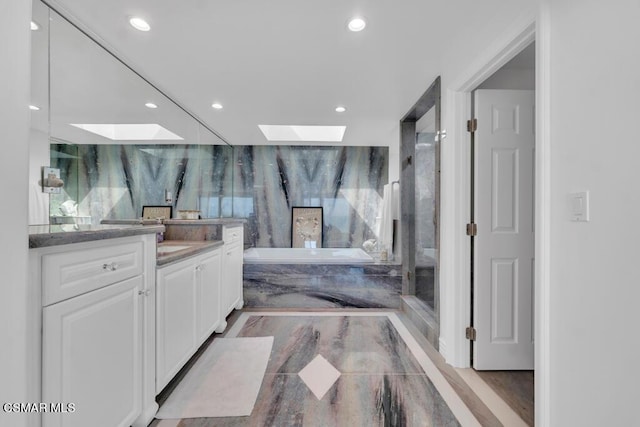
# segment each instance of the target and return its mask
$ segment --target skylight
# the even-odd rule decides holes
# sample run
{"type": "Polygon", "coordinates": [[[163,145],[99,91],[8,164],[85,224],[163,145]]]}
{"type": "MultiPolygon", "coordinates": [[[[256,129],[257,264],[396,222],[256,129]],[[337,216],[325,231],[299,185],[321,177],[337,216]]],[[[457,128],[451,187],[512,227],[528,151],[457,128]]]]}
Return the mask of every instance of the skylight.
{"type": "Polygon", "coordinates": [[[70,124],[73,126],[84,130],[104,137],[113,140],[183,140],[183,138],[166,129],[158,124],[70,124]]]}
{"type": "Polygon", "coordinates": [[[268,141],[299,142],[342,142],[346,126],[322,126],[300,125],[258,125],[258,126],[268,141]]]}

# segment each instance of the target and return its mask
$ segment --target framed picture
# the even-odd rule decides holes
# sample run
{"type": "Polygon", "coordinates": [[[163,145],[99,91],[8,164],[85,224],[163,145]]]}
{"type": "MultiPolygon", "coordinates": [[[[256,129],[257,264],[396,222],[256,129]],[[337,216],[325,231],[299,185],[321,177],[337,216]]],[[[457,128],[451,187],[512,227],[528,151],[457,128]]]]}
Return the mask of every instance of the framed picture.
{"type": "Polygon", "coordinates": [[[292,214],[291,228],[292,232],[291,236],[292,248],[321,248],[323,237],[323,207],[292,207],[292,214]]]}
{"type": "Polygon", "coordinates": [[[142,219],[172,219],[172,206],[153,206],[145,205],[142,209],[142,219]]]}

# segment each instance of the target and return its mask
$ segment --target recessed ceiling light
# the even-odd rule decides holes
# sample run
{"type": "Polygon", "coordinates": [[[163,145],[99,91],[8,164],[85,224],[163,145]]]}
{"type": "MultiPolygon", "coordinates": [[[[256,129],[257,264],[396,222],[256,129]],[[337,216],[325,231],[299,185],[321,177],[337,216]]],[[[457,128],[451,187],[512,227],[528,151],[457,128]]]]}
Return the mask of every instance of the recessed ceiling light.
{"type": "Polygon", "coordinates": [[[36,31],[40,28],[38,24],[36,22],[32,21],[31,20],[30,27],[32,31],[36,31]]]}
{"type": "Polygon", "coordinates": [[[331,126],[297,125],[258,125],[258,126],[268,141],[311,142],[342,142],[346,126],[331,126]]]}
{"type": "Polygon", "coordinates": [[[40,109],[40,108],[36,106],[33,105],[29,105],[29,109],[35,111],[41,110],[40,109]]]}
{"type": "Polygon", "coordinates": [[[144,31],[145,32],[150,30],[151,29],[149,24],[143,19],[138,17],[131,17],[129,20],[130,25],[134,27],[136,29],[140,31],[144,31]]]}
{"type": "Polygon", "coordinates": [[[155,109],[159,107],[155,104],[151,102],[149,102],[145,104],[146,107],[151,109],[155,109]]]}
{"type": "Polygon", "coordinates": [[[213,103],[212,106],[212,108],[217,109],[218,109],[218,110],[223,108],[222,104],[218,103],[213,103]]]}
{"type": "Polygon", "coordinates": [[[347,109],[343,106],[337,106],[335,109],[336,112],[341,113],[345,112],[346,110],[347,109]]]}
{"type": "Polygon", "coordinates": [[[357,32],[361,31],[366,27],[366,23],[364,19],[359,17],[353,17],[348,23],[348,28],[350,31],[357,32]]]}

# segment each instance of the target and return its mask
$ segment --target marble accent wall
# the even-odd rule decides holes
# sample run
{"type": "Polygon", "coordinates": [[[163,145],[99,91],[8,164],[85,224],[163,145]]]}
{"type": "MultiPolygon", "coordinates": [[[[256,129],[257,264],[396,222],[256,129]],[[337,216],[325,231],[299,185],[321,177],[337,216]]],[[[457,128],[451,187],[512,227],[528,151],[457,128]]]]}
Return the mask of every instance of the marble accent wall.
{"type": "Polygon", "coordinates": [[[141,217],[142,205],[165,205],[164,190],[170,190],[173,196],[174,218],[178,209],[199,209],[203,218],[230,217],[247,218],[247,241],[255,247],[291,247],[291,208],[297,206],[322,206],[324,219],[323,247],[360,247],[365,240],[377,238],[382,202],[383,187],[388,181],[388,147],[268,146],[171,145],[81,145],[51,144],[51,166],[59,167],[66,182],[65,192],[52,200],[51,215],[59,215],[59,205],[69,199],[78,201],[78,216],[88,216],[94,224],[104,219],[127,219],[141,217]]]}
{"type": "MultiPolygon", "coordinates": [[[[227,217],[232,215],[233,161],[233,147],[217,145],[75,145],[75,156],[61,155],[53,153],[68,153],[70,149],[62,144],[53,144],[52,149],[52,166],[61,168],[61,174],[69,184],[65,185],[67,193],[59,197],[78,201],[79,216],[90,216],[93,223],[98,223],[103,219],[127,219],[140,217],[143,205],[169,205],[165,201],[165,189],[172,193],[172,204],[175,216],[178,209],[200,209],[204,218],[227,217]]],[[[51,215],[58,214],[56,208],[64,199],[52,204],[51,215]]]]}
{"type": "Polygon", "coordinates": [[[360,247],[365,240],[377,238],[378,224],[382,202],[383,187],[388,181],[388,147],[284,146],[238,146],[237,151],[237,173],[235,181],[234,204],[235,215],[247,218],[249,232],[252,244],[257,247],[291,247],[291,208],[297,206],[322,206],[324,219],[323,247],[360,247]]]}

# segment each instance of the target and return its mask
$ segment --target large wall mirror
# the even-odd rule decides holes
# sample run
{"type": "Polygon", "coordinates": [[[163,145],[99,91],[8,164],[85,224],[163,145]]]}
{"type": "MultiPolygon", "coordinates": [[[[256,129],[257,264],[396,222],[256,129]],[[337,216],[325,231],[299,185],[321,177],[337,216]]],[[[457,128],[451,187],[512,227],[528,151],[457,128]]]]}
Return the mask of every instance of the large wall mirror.
{"type": "MultiPolygon", "coordinates": [[[[40,131],[49,135],[50,166],[59,170],[64,184],[60,192],[50,195],[48,211],[50,223],[98,223],[104,219],[125,219],[140,218],[143,205],[172,205],[174,210],[199,210],[204,218],[233,216],[233,148],[207,127],[67,20],[39,0],[34,5],[34,18],[47,24],[40,35],[48,34],[48,43],[34,43],[34,58],[48,58],[48,100],[44,101],[49,120],[39,120],[40,131]]],[[[36,72],[34,76],[34,87],[43,77],[36,72]]]]}

